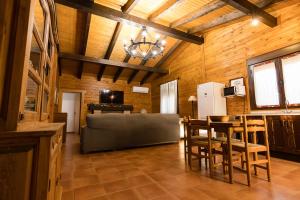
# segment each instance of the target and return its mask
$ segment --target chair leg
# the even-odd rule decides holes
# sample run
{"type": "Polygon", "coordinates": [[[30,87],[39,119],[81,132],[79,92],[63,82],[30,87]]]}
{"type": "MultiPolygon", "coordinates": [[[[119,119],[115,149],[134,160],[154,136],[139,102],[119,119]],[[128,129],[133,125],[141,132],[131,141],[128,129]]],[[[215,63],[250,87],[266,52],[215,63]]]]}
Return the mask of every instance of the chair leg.
{"type": "MultiPolygon", "coordinates": [[[[256,161],[257,159],[257,153],[255,153],[257,152],[253,153],[253,161],[256,161]]],[[[254,166],[254,172],[257,177],[257,169],[256,164],[252,165],[254,166]]]]}
{"type": "Polygon", "coordinates": [[[199,161],[198,159],[199,165],[199,169],[201,169],[201,164],[202,166],[201,160],[202,162],[202,156],[201,158],[202,151],[200,146],[198,146],[198,152],[199,158],[198,156],[199,161]]]}
{"type": "Polygon", "coordinates": [[[191,164],[192,157],[191,159],[191,153],[192,149],[190,145],[188,145],[188,165],[191,170],[191,166],[192,162],[191,164]]]}
{"type": "Polygon", "coordinates": [[[271,179],[271,174],[270,159],[270,153],[268,150],[266,153],[266,157],[268,161],[266,168],[267,166],[267,174],[268,180],[270,183],[271,179]]]}
{"type": "Polygon", "coordinates": [[[208,169],[207,165],[208,166],[207,158],[208,156],[207,150],[205,152],[205,169],[208,169]]]}
{"type": "Polygon", "coordinates": [[[245,154],[246,158],[246,166],[247,176],[247,180],[248,186],[251,186],[251,174],[250,163],[250,159],[249,161],[250,157],[250,156],[248,152],[245,153],[246,155],[245,154]]]}

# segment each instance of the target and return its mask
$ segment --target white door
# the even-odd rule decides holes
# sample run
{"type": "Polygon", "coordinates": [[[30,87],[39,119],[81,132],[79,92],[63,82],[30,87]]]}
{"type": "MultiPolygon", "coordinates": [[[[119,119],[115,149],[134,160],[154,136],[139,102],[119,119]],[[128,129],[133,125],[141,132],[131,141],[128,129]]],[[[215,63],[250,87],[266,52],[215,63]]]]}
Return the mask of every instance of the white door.
{"type": "Polygon", "coordinates": [[[62,106],[62,112],[64,112],[68,113],[67,120],[67,132],[73,132],[77,133],[79,132],[79,128],[80,110],[80,93],[63,93],[62,106]]]}

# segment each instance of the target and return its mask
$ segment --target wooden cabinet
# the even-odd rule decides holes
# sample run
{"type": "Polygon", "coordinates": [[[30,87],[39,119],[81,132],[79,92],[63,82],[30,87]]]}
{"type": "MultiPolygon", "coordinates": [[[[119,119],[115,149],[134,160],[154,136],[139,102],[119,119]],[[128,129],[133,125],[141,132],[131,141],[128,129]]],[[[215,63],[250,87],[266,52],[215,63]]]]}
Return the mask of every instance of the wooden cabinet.
{"type": "Polygon", "coordinates": [[[63,123],[42,123],[28,127],[21,130],[0,133],[0,199],[11,200],[60,200],[62,189],[60,184],[61,174],[61,149],[62,143],[63,123]]]}
{"type": "Polygon", "coordinates": [[[289,153],[296,154],[300,154],[300,115],[278,115],[274,116],[267,116],[268,126],[269,137],[270,149],[274,151],[289,153]]]}

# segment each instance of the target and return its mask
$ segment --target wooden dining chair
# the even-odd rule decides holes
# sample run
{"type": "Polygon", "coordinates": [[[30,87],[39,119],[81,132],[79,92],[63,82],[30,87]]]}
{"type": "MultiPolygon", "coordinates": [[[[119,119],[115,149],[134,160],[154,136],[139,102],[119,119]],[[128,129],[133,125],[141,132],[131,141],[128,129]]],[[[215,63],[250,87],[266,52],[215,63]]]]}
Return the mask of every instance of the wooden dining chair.
{"type": "Polygon", "coordinates": [[[196,157],[199,161],[199,167],[201,170],[201,160],[205,158],[205,165],[207,169],[207,161],[209,161],[209,165],[210,175],[212,175],[213,169],[218,164],[216,163],[215,162],[215,157],[221,154],[218,154],[216,150],[221,148],[221,142],[212,139],[211,129],[209,123],[210,125],[210,120],[190,120],[187,126],[187,138],[188,158],[188,162],[190,169],[192,166],[192,157],[196,157]],[[207,132],[207,137],[203,137],[200,139],[194,139],[192,138],[192,134],[195,130],[199,132],[199,130],[206,130],[207,132]],[[198,151],[196,152],[193,151],[193,147],[196,147],[198,151]]]}
{"type": "Polygon", "coordinates": [[[243,141],[239,142],[232,143],[232,150],[240,152],[245,154],[245,160],[243,161],[246,165],[247,181],[249,187],[251,184],[251,167],[254,166],[255,175],[257,175],[257,168],[261,168],[267,170],[267,177],[269,182],[271,180],[270,163],[270,155],[268,138],[268,134],[266,118],[265,116],[243,116],[243,141]],[[260,138],[262,138],[262,144],[257,143],[258,134],[260,134],[260,138]],[[260,159],[258,155],[259,152],[265,154],[264,159],[260,159]],[[251,158],[252,155],[252,160],[251,158]]]}
{"type": "MultiPolygon", "coordinates": [[[[192,119],[189,115],[187,118],[185,115],[182,121],[182,122],[184,126],[184,139],[183,137],[184,145],[184,153],[185,161],[187,161],[188,150],[187,137],[187,127],[190,121],[192,121],[196,119],[192,119]]],[[[200,135],[200,132],[196,130],[193,130],[192,134],[191,132],[191,140],[202,140],[208,138],[205,136],[200,135]]]]}

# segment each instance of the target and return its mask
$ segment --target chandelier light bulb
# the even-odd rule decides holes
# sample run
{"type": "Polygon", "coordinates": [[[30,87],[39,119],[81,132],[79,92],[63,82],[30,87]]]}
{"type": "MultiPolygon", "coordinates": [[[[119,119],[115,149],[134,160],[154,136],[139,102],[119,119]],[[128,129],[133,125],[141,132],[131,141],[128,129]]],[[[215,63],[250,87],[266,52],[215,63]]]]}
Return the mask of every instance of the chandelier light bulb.
{"type": "Polygon", "coordinates": [[[167,44],[166,43],[166,40],[162,40],[161,43],[163,45],[167,44]]]}
{"type": "Polygon", "coordinates": [[[164,49],[164,47],[160,47],[161,51],[165,50],[164,49]]]}
{"type": "Polygon", "coordinates": [[[136,55],[137,51],[134,49],[130,51],[132,52],[131,53],[134,55],[136,55]]]}
{"type": "Polygon", "coordinates": [[[126,45],[128,44],[128,41],[127,40],[123,40],[123,44],[126,45]]]}
{"type": "Polygon", "coordinates": [[[252,18],[251,23],[252,26],[257,26],[258,25],[260,21],[256,18],[252,18]]]}
{"type": "Polygon", "coordinates": [[[142,55],[145,56],[148,54],[144,51],[143,53],[142,51],[142,55]]]}
{"type": "Polygon", "coordinates": [[[158,35],[157,33],[155,36],[156,39],[159,39],[160,37],[159,33],[158,35]]]}
{"type": "Polygon", "coordinates": [[[142,31],[142,36],[146,37],[147,35],[147,31],[145,30],[142,31]]]}
{"type": "Polygon", "coordinates": [[[153,55],[156,55],[157,53],[156,49],[155,51],[154,49],[152,52],[153,55]]]}

